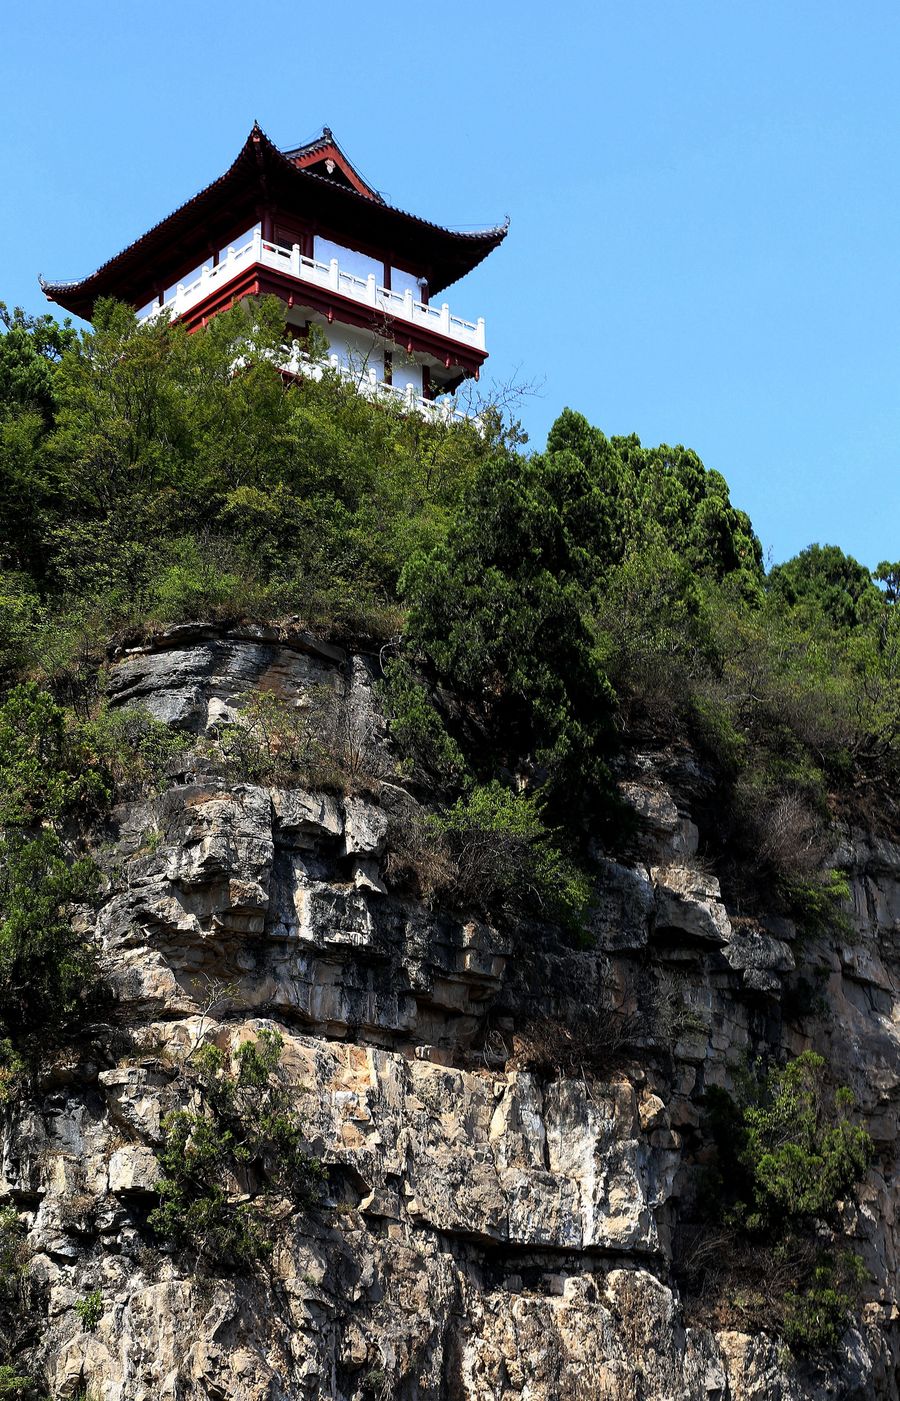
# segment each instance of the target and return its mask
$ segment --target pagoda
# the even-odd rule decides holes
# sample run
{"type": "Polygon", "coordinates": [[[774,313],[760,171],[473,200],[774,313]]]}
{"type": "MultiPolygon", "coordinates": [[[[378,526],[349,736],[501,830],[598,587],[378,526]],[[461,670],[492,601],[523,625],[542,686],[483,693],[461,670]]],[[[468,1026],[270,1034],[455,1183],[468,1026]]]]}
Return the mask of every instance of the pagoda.
{"type": "Polygon", "coordinates": [[[132,305],[140,319],[166,315],[193,330],[242,299],[272,294],[283,301],[292,370],[315,373],[302,349],[309,326],[317,325],[325,332],[331,366],[377,393],[397,396],[425,412],[437,394],[453,393],[465,378],[477,378],[486,358],[484,318],[471,321],[455,315],[439,294],[480,263],[505,237],[509,223],[477,232],[460,232],[444,228],[389,205],[349,161],[327,126],[313,142],[281,152],[255,123],[239,154],[225,173],[89,276],[78,282],[40,282],[48,299],[89,321],[98,298],[112,297],[132,305]]]}

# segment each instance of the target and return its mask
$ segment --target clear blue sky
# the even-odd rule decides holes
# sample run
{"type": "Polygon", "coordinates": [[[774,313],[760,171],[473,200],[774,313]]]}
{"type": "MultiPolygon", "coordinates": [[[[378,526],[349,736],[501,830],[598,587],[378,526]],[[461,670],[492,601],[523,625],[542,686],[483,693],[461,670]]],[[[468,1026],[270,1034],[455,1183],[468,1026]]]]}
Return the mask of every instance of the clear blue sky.
{"type": "Polygon", "coordinates": [[[277,145],[297,144],[328,124],[367,177],[398,205],[454,227],[513,220],[507,243],[449,295],[461,315],[486,315],[493,376],[543,379],[541,397],[524,403],[523,416],[535,447],[567,403],[609,433],[637,432],[645,443],[684,442],[725,475],[776,562],[815,540],[840,544],[868,564],[900,556],[900,310],[898,155],[900,151],[900,5],[826,0],[560,0],[553,6],[513,0],[457,0],[457,4],[261,4],[159,0],[36,0],[8,8],[3,20],[0,299],[43,310],[36,277],[81,277],[224,171],[256,118],[277,145]]]}

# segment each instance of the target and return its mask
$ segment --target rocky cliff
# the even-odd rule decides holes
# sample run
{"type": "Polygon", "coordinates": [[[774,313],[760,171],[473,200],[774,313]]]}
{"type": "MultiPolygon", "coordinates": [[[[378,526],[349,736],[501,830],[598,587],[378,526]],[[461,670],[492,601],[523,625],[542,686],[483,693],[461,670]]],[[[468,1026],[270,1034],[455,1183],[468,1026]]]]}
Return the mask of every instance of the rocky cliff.
{"type": "Polygon", "coordinates": [[[641,819],[631,859],[598,857],[601,876],[592,948],[576,949],[536,921],[512,932],[413,901],[395,887],[385,849],[393,812],[411,799],[394,778],[372,681],[373,661],[299,635],[183,628],[113,662],[108,681],[114,705],[139,705],[193,736],[213,735],[260,686],[300,702],[312,692],[333,694],[373,776],[348,796],[237,782],[191,747],[162,795],[121,807],[95,846],[107,883],[94,928],[116,1010],[108,1033],[52,1072],[4,1127],[1,1194],[27,1221],[32,1285],[46,1320],[39,1351],[56,1395],[118,1401],[361,1401],[365,1398],[472,1398],[478,1401],[642,1401],[897,1397],[897,1108],[900,1101],[900,848],[848,829],[840,862],[852,873],[852,938],[823,937],[801,950],[818,992],[800,1007],[797,932],[786,919],[737,918],[724,906],[715,872],[699,860],[697,819],[708,779],[690,753],[633,754],[621,786],[641,819]],[[848,1332],[836,1357],[800,1364],[765,1335],[684,1306],[673,1267],[680,1231],[705,1187],[701,1096],[755,1054],[796,1053],[818,1048],[855,1093],[877,1147],[875,1161],[845,1222],[870,1275],[861,1326],[848,1332]],[[228,1050],[270,1026],[279,1028],[309,1152],[328,1164],[328,1197],[317,1206],[282,1211],[264,1268],[216,1275],[154,1245],[146,1223],[157,1186],[162,1119],[183,1097],[178,1067],[201,1040],[228,1050]],[[580,1024],[589,1043],[562,1074],[537,1062],[522,1028],[580,1024]],[[100,1290],[99,1318],[87,1329],[75,1303],[100,1290]]]}

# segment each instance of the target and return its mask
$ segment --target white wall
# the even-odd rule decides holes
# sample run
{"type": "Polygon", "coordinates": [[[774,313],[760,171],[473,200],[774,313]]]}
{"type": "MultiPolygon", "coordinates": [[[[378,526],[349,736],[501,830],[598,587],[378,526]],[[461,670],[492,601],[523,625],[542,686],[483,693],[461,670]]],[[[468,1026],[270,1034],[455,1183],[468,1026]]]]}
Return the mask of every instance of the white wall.
{"type": "MultiPolygon", "coordinates": [[[[384,376],[384,360],[382,347],[374,344],[372,337],[360,330],[332,323],[326,330],[330,352],[338,356],[342,365],[359,375],[366,375],[369,369],[374,369],[379,382],[384,376]]],[[[401,351],[395,349],[392,370],[392,384],[399,389],[405,389],[408,384],[412,384],[418,394],[422,394],[422,369],[420,365],[408,361],[401,351]]]]}
{"type": "MultiPolygon", "coordinates": [[[[253,237],[256,232],[261,233],[261,223],[257,222],[254,226],[234,238],[229,246],[233,247],[237,249],[244,247],[253,237]]],[[[227,255],[228,247],[227,246],[219,251],[219,262],[225,261],[227,255]]]]}
{"type": "Polygon", "coordinates": [[[379,380],[383,378],[384,361],[381,347],[374,344],[373,337],[349,327],[333,324],[326,329],[330,352],[337,355],[342,365],[356,373],[365,374],[370,368],[374,369],[379,380]]]}
{"type": "Polygon", "coordinates": [[[395,351],[392,372],[392,384],[399,389],[405,389],[408,384],[412,384],[415,388],[417,393],[421,395],[422,391],[422,367],[416,363],[402,362],[400,356],[395,351]]]}
{"type": "MultiPolygon", "coordinates": [[[[341,270],[365,279],[370,275],[374,275],[378,286],[384,285],[384,266],[383,262],[316,235],[314,242],[314,256],[317,261],[328,263],[333,258],[337,259],[341,270]]],[[[391,290],[402,295],[408,290],[412,293],[414,300],[419,301],[423,298],[416,276],[408,272],[391,266],[391,290]]]]}
{"type": "Polygon", "coordinates": [[[422,301],[422,295],[416,277],[406,271],[391,267],[391,290],[403,295],[407,290],[411,291],[415,301],[422,301]]]}
{"type": "Polygon", "coordinates": [[[200,275],[204,267],[212,267],[212,259],[208,258],[204,263],[199,265],[182,276],[177,283],[173,284],[165,289],[163,295],[164,301],[168,300],[176,294],[179,285],[187,286],[195,281],[200,275]]]}
{"type": "Polygon", "coordinates": [[[382,285],[384,280],[384,265],[382,261],[371,258],[359,252],[342,246],[317,235],[314,240],[314,256],[317,261],[328,263],[333,257],[338,260],[341,270],[364,279],[374,273],[377,285],[382,285]]]}

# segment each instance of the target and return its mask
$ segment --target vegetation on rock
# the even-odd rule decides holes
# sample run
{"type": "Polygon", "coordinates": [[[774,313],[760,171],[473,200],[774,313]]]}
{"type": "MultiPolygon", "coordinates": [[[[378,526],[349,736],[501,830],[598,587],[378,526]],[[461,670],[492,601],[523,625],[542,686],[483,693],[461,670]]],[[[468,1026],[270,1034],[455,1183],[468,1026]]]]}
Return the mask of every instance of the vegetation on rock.
{"type": "Polygon", "coordinates": [[[92,901],[101,877],[84,841],[90,822],[104,813],[115,795],[150,787],[182,742],[165,727],[136,712],[112,714],[101,707],[84,720],[33,681],[14,686],[0,705],[0,1094],[6,1093],[35,1051],[47,1052],[58,1036],[81,1025],[98,982],[95,951],[74,917],[78,907],[92,901]]]}
{"type": "Polygon", "coordinates": [[[744,902],[754,879],[810,923],[831,908],[819,896],[835,792],[859,801],[897,776],[900,721],[898,626],[887,563],[874,576],[835,547],[813,547],[764,576],[760,544],[746,515],[732,506],[725,480],[684,447],[644,448],[636,438],[608,438],[569,408],[555,423],[543,454],[517,451],[521,435],[488,414],[485,429],[436,425],[368,404],[332,376],[319,383],[287,383],[274,362],[283,330],[277,303],[235,308],[197,336],[162,321],[140,326],[122,306],[99,307],[94,330],[77,335],[50,320],[5,312],[6,334],[0,338],[0,499],[10,505],[0,524],[0,673],[44,679],[59,698],[84,695],[111,631],[137,632],[190,617],[292,617],[335,633],[366,634],[388,643],[385,695],[411,775],[443,792],[450,807],[476,785],[538,790],[549,827],[566,827],[574,860],[587,832],[621,826],[610,762],[631,735],[690,736],[718,766],[725,823],[717,821],[744,902]]]}
{"type": "Polygon", "coordinates": [[[188,1089],[192,1091],[195,1107],[172,1111],[163,1121],[164,1141],[159,1157],[164,1174],[158,1186],[159,1202],[150,1215],[149,1224],[160,1237],[192,1256],[194,1263],[217,1268],[249,1268],[272,1249],[270,1221],[279,1199],[307,1205],[320,1197],[325,1178],[320,1164],[305,1153],[301,1120],[296,1109],[297,1087],[287,1083],[282,1066],[283,1037],[276,1031],[262,1029],[255,1041],[242,1043],[233,1059],[211,1043],[199,1048],[181,1070],[188,1089]]]}
{"type": "Polygon", "coordinates": [[[724,1293],[757,1327],[773,1328],[797,1350],[818,1351],[836,1346],[856,1306],[866,1276],[861,1260],[842,1236],[839,1207],[866,1173],[874,1151],[871,1136],[852,1118],[853,1095],[846,1087],[829,1090],[827,1065],[822,1056],[808,1050],[762,1078],[745,1077],[739,1099],[714,1086],[705,1094],[717,1158],[711,1196],[732,1239],[729,1252],[720,1251],[719,1270],[729,1253],[734,1263],[734,1276],[726,1281],[724,1293]]]}

